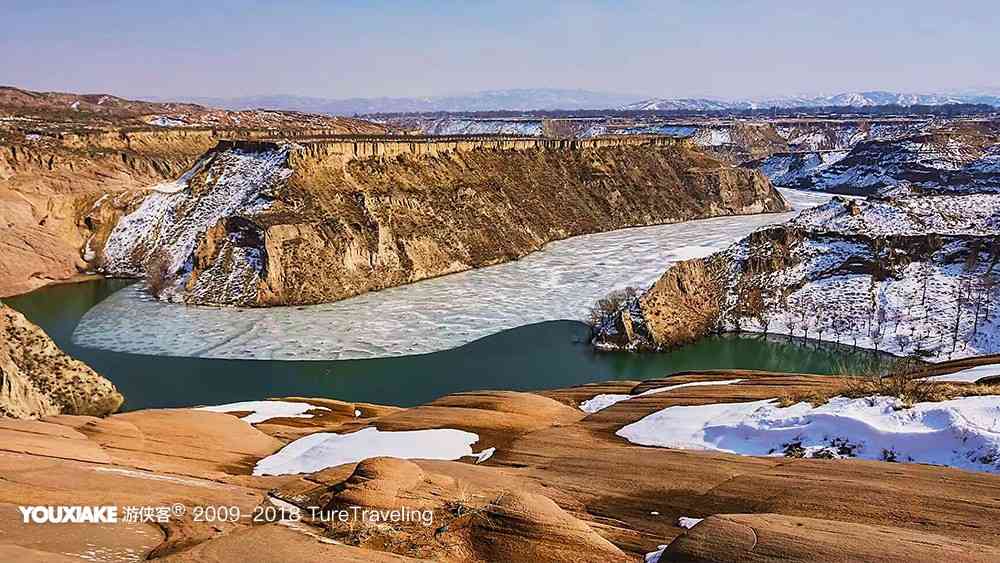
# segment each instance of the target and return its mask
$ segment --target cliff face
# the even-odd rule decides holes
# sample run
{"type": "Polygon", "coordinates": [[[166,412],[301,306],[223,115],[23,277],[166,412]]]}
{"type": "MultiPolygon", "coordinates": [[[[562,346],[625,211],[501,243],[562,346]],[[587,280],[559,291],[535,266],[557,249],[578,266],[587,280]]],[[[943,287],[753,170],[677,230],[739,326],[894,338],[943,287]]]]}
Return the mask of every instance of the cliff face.
{"type": "Polygon", "coordinates": [[[113,275],[141,276],[152,271],[164,297],[195,303],[266,305],[326,302],[431,277],[519,258],[556,239],[599,231],[725,215],[781,211],[786,204],[759,172],[729,167],[691,147],[690,143],[667,138],[622,137],[579,141],[507,138],[326,141],[301,143],[221,143],[177,182],[175,193],[154,193],[121,219],[108,234],[99,233],[93,245],[103,249],[102,269],[113,275]]]}
{"type": "Polygon", "coordinates": [[[0,417],[33,418],[57,414],[103,416],[117,411],[124,400],[112,384],[84,364],[67,356],[37,327],[28,322],[21,314],[0,304],[0,417]]]}
{"type": "Polygon", "coordinates": [[[890,352],[894,354],[940,360],[999,353],[1000,347],[1000,196],[994,194],[924,194],[910,187],[862,201],[836,198],[828,204],[806,211],[788,224],[762,229],[717,255],[679,264],[669,270],[649,291],[600,326],[594,343],[603,348],[659,349],[682,345],[714,332],[748,330],[814,338],[890,352]]]}
{"type": "Polygon", "coordinates": [[[222,138],[255,138],[279,133],[287,137],[340,133],[358,129],[363,132],[377,132],[385,130],[376,125],[354,120],[347,129],[302,127],[297,130],[173,128],[138,130],[92,127],[40,119],[19,117],[14,121],[0,120],[0,297],[28,291],[53,280],[68,279],[87,269],[88,240],[96,228],[92,222],[100,217],[85,217],[94,212],[94,204],[114,198],[122,205],[151,187],[177,177],[222,138]]]}

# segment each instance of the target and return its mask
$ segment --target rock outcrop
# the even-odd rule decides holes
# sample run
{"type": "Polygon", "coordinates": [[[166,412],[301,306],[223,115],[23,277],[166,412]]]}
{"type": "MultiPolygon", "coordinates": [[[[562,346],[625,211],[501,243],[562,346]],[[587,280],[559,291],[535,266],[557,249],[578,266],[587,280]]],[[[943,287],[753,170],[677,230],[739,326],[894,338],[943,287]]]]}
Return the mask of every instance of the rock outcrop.
{"type": "Polygon", "coordinates": [[[760,169],[778,186],[825,191],[836,193],[869,195],[902,182],[910,182],[927,189],[971,192],[998,191],[1000,183],[1000,128],[996,122],[951,123],[935,128],[926,125],[923,131],[901,127],[883,130],[882,135],[838,145],[824,142],[813,144],[815,148],[809,147],[771,155],[765,158],[745,162],[743,166],[760,169]]]}
{"type": "Polygon", "coordinates": [[[594,344],[601,348],[660,349],[685,344],[711,333],[743,330],[799,336],[935,360],[1000,353],[1000,327],[997,323],[1000,301],[1000,194],[925,194],[912,187],[902,187],[891,193],[862,200],[835,199],[829,203],[807,211],[787,224],[761,229],[719,254],[674,265],[645,293],[598,326],[594,344]]]}
{"type": "Polygon", "coordinates": [[[484,138],[386,138],[285,142],[224,142],[207,154],[169,190],[147,196],[139,205],[129,208],[113,228],[99,232],[92,245],[103,258],[97,265],[113,276],[155,275],[152,286],[163,297],[192,303],[270,305],[326,302],[436,276],[515,259],[541,248],[546,242],[586,233],[717,216],[782,211],[786,203],[759,172],[727,166],[691,147],[689,142],[667,138],[623,137],[576,141],[490,137],[484,138]]]}
{"type": "Polygon", "coordinates": [[[103,378],[81,362],[67,356],[38,328],[25,319],[20,313],[0,304],[0,417],[33,418],[57,414],[103,416],[117,411],[124,399],[111,382],[103,378]]]}
{"type": "Polygon", "coordinates": [[[1000,557],[1000,475],[923,464],[731,454],[634,445],[616,435],[617,430],[667,408],[767,400],[784,393],[824,392],[844,382],[834,377],[729,371],[685,374],[638,383],[620,381],[535,393],[484,392],[452,395],[412,410],[340,403],[319,399],[294,399],[332,408],[309,418],[272,417],[251,426],[239,411],[228,414],[190,409],[145,410],[99,418],[57,415],[38,420],[7,420],[0,423],[0,500],[8,509],[0,510],[0,556],[10,560],[59,561],[59,557],[183,561],[294,560],[367,561],[637,561],[658,550],[662,561],[843,561],[993,561],[1000,557]],[[390,425],[398,431],[450,427],[480,434],[479,447],[494,445],[497,452],[487,461],[371,458],[300,475],[252,476],[255,462],[284,448],[283,443],[321,432],[347,433],[390,425]],[[127,507],[179,506],[162,520],[62,526],[24,523],[15,506],[116,506],[121,519],[127,507]],[[635,396],[590,415],[575,407],[603,391],[635,396]],[[242,518],[208,519],[194,507],[232,507],[242,518]],[[507,422],[512,412],[533,420],[512,428],[507,422]],[[737,378],[740,383],[707,385],[737,378]],[[642,394],[668,385],[673,389],[642,394]]]}
{"type": "Polygon", "coordinates": [[[79,96],[74,94],[40,93],[0,87],[0,297],[25,292],[56,280],[67,280],[86,270],[93,251],[87,243],[96,226],[95,202],[140,197],[151,187],[176,178],[222,138],[263,138],[276,135],[291,139],[301,135],[374,134],[387,132],[384,126],[360,120],[284,112],[230,112],[186,104],[159,104],[126,100],[109,96],[79,96]]]}

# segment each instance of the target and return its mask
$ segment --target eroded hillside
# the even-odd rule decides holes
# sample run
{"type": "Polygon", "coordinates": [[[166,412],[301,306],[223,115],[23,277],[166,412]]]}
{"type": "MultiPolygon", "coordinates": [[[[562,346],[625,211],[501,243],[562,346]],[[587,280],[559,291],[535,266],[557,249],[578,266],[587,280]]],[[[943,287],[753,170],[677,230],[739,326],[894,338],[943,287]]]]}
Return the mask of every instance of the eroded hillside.
{"type": "Polygon", "coordinates": [[[197,158],[223,138],[254,138],[277,135],[288,137],[385,132],[385,127],[359,120],[279,112],[230,112],[186,104],[155,104],[102,96],[31,92],[0,87],[0,296],[24,292],[55,280],[68,279],[87,269],[87,241],[94,226],[83,217],[103,198],[141,191],[177,177],[193,164],[197,158]]]}
{"type": "Polygon", "coordinates": [[[787,224],[761,229],[720,254],[675,265],[644,295],[632,301],[598,329],[596,345],[606,348],[658,349],[686,343],[713,332],[746,330],[818,339],[935,360],[1000,353],[998,320],[1000,297],[1000,198],[995,194],[925,194],[913,188],[900,188],[893,193],[862,200],[838,199],[805,212],[787,224]]]}
{"type": "Polygon", "coordinates": [[[778,186],[851,194],[870,194],[905,181],[927,188],[967,191],[992,191],[1000,182],[1000,130],[995,122],[928,123],[919,129],[897,127],[881,129],[878,135],[839,145],[819,143],[811,147],[805,146],[744,163],[746,167],[759,168],[778,186]]]}
{"type": "Polygon", "coordinates": [[[761,173],[728,166],[693,148],[689,142],[666,138],[622,137],[577,141],[504,138],[384,138],[306,142],[221,143],[170,188],[149,195],[141,202],[106,201],[97,210],[116,205],[124,215],[114,226],[97,230],[95,264],[111,275],[147,276],[160,297],[195,303],[267,305],[332,301],[369,291],[519,258],[554,240],[587,233],[715,216],[783,211],[785,203],[761,173]]]}

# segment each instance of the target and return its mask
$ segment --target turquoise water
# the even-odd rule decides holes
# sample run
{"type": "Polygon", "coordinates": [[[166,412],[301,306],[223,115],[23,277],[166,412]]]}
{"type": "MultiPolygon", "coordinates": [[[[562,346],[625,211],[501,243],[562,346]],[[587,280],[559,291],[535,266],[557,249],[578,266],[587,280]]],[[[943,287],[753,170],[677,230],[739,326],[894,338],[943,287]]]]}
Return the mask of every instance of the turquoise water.
{"type": "Polygon", "coordinates": [[[608,380],[655,378],[685,370],[737,368],[827,374],[835,373],[842,365],[861,361],[845,350],[756,337],[716,336],[665,354],[597,353],[588,345],[589,327],[574,321],[543,322],[501,332],[453,349],[420,355],[357,360],[320,361],[233,360],[139,355],[80,347],[72,342],[72,334],[79,320],[91,307],[132,282],[119,280],[96,280],[78,283],[51,286],[3,301],[43,328],[63,350],[112,380],[126,397],[125,410],[215,404],[283,396],[318,396],[353,401],[412,406],[454,392],[489,389],[530,390],[563,387],[608,380]]]}

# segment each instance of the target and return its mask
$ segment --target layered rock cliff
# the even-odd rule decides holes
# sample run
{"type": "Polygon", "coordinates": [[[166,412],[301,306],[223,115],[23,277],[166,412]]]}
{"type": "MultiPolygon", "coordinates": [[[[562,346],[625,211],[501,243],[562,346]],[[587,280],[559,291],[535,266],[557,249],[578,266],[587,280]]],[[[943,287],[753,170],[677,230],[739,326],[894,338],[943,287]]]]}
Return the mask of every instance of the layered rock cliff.
{"type": "Polygon", "coordinates": [[[57,414],[101,416],[116,412],[124,400],[113,384],[96,373],[84,364],[65,355],[40,329],[29,322],[18,312],[0,304],[0,417],[34,418],[57,414]]]}
{"type": "Polygon", "coordinates": [[[725,165],[694,148],[689,142],[667,138],[625,137],[575,141],[491,137],[483,138],[383,138],[305,142],[222,142],[170,188],[151,194],[138,205],[111,201],[99,205],[124,205],[124,216],[111,229],[99,229],[93,242],[101,269],[112,275],[153,277],[151,286],[161,297],[193,303],[268,305],[326,302],[440,275],[519,258],[553,240],[593,232],[708,217],[785,210],[785,203],[761,173],[725,165]]]}
{"type": "Polygon", "coordinates": [[[1000,344],[1000,194],[925,194],[911,186],[864,200],[835,199],[828,204],[806,211],[788,224],[761,229],[720,254],[675,265],[645,294],[630,302],[598,328],[594,343],[601,348],[660,349],[684,344],[711,333],[744,330],[826,340],[899,354],[940,360],[999,353],[1000,344]]]}
{"type": "Polygon", "coordinates": [[[128,129],[85,126],[42,119],[19,117],[16,121],[0,122],[0,297],[25,292],[55,280],[68,279],[87,269],[88,241],[95,227],[84,216],[92,211],[96,202],[112,198],[137,198],[154,186],[176,178],[222,138],[254,138],[278,134],[290,138],[357,131],[371,133],[385,131],[381,126],[353,120],[341,127],[324,128],[303,126],[296,129],[216,129],[194,128],[128,129]]]}

